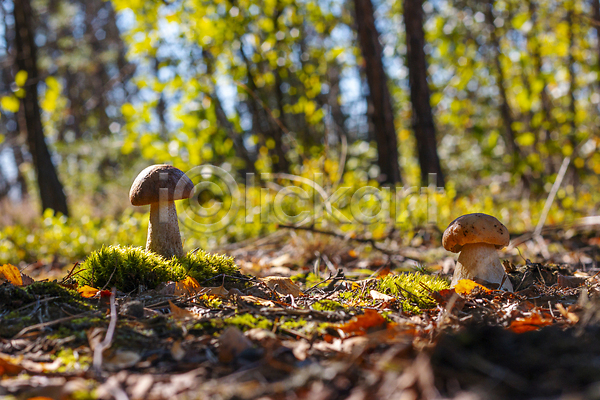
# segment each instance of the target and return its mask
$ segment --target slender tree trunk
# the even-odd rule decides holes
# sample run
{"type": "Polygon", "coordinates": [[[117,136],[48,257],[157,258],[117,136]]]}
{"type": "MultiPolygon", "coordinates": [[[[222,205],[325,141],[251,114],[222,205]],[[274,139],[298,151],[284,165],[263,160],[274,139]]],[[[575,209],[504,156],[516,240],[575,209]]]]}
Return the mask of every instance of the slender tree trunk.
{"type": "Polygon", "coordinates": [[[493,13],[494,5],[494,0],[489,0],[485,15],[486,21],[491,31],[491,43],[493,50],[493,60],[496,71],[497,84],[500,94],[501,100],[500,109],[505,128],[505,140],[508,152],[512,155],[514,165],[516,165],[520,155],[520,150],[515,141],[515,135],[512,125],[514,121],[513,112],[508,101],[506,90],[506,80],[500,57],[502,53],[499,39],[496,32],[493,13]]]}
{"type": "Polygon", "coordinates": [[[68,216],[68,209],[66,199],[61,182],[59,180],[45,141],[39,105],[37,87],[38,79],[37,59],[32,20],[32,10],[29,0],[19,0],[12,3],[15,22],[16,63],[18,70],[27,72],[28,76],[25,93],[22,103],[23,112],[25,117],[25,126],[27,133],[27,142],[35,167],[42,205],[42,211],[49,208],[68,216]]]}
{"type": "Polygon", "coordinates": [[[577,127],[576,124],[576,101],[575,97],[576,83],[575,68],[574,70],[575,62],[575,58],[574,53],[575,49],[574,16],[574,9],[575,5],[573,0],[568,1],[569,4],[566,17],[568,26],[568,36],[569,42],[568,61],[569,81],[570,85],[569,90],[569,119],[571,127],[571,131],[569,137],[570,144],[575,148],[575,132],[577,127]]]}
{"type": "Polygon", "coordinates": [[[253,93],[247,93],[251,97],[249,100],[251,105],[251,109],[253,113],[253,126],[260,127],[261,121],[265,122],[267,126],[262,130],[271,138],[275,141],[275,151],[274,155],[270,150],[270,155],[272,166],[274,172],[289,172],[289,164],[285,156],[285,151],[282,138],[283,134],[281,129],[272,119],[264,108],[253,96],[259,96],[255,78],[252,73],[250,60],[241,46],[240,53],[246,65],[248,81],[248,89],[253,93]]]}
{"type": "Polygon", "coordinates": [[[440,165],[437,149],[436,133],[430,101],[430,94],[427,79],[427,65],[424,48],[425,44],[425,37],[423,27],[423,19],[422,0],[404,0],[404,21],[406,32],[406,39],[407,49],[406,62],[409,72],[410,95],[412,106],[412,124],[417,144],[418,155],[421,172],[421,183],[426,186],[428,182],[428,174],[436,173],[438,187],[444,187],[444,177],[440,165]]]}
{"type": "Polygon", "coordinates": [[[369,96],[373,106],[372,120],[374,127],[378,151],[378,162],[383,181],[387,183],[401,183],[397,137],[394,122],[394,114],[390,92],[387,83],[387,78],[382,59],[382,47],[379,41],[379,34],[375,25],[374,10],[371,0],[354,0],[355,10],[355,17],[360,47],[365,64],[365,71],[369,88],[369,96]]]}
{"type": "MultiPolygon", "coordinates": [[[[597,38],[596,41],[596,49],[598,57],[597,62],[597,68],[600,72],[600,0],[592,0],[593,20],[597,38]]],[[[598,78],[597,86],[598,84],[598,89],[600,92],[600,75],[599,73],[598,78]]]]}

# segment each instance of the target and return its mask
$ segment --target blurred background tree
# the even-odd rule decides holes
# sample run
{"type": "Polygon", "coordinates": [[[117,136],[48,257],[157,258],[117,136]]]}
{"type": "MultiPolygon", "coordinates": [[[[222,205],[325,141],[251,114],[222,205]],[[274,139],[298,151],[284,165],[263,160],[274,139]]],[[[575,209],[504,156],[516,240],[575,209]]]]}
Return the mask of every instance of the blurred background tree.
{"type": "MultiPolygon", "coordinates": [[[[129,208],[125,195],[132,178],[148,163],[170,162],[183,169],[207,163],[217,164],[244,182],[244,173],[271,173],[275,178],[322,173],[327,190],[338,184],[401,184],[407,187],[426,186],[431,173],[437,174],[437,185],[447,187],[455,206],[461,198],[490,207],[512,199],[520,202],[530,215],[535,207],[526,202],[544,200],[565,157],[571,157],[568,175],[557,197],[557,207],[582,214],[594,212],[600,167],[599,139],[600,67],[600,5],[598,1],[564,0],[447,0],[433,1],[407,0],[207,0],[151,2],[116,0],[29,0],[34,54],[19,49],[19,22],[15,18],[24,2],[2,0],[0,108],[0,196],[22,204],[36,204],[67,214],[66,202],[37,199],[31,188],[52,182],[56,194],[62,181],[72,216],[119,217],[129,208]],[[51,164],[36,164],[37,148],[29,138],[42,138],[39,127],[33,127],[26,105],[35,97],[51,164]],[[56,166],[60,181],[40,177],[56,166]]],[[[529,226],[528,218],[518,218],[521,229],[529,226]]]]}

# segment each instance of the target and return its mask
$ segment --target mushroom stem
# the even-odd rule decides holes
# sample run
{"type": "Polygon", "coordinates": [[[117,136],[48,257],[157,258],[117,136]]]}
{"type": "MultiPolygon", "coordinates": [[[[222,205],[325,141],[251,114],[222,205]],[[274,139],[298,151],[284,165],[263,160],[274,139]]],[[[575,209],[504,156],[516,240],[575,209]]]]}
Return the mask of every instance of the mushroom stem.
{"type": "Polygon", "coordinates": [[[151,203],[150,216],[148,228],[148,233],[146,246],[146,250],[154,252],[168,259],[174,256],[179,257],[183,257],[184,255],[182,243],[178,225],[177,212],[174,202],[170,201],[151,203]]]}
{"type": "Polygon", "coordinates": [[[513,292],[512,284],[508,278],[504,278],[506,274],[498,256],[495,245],[484,243],[465,244],[461,250],[451,283],[452,288],[462,279],[469,279],[478,278],[493,283],[499,284],[505,279],[501,288],[513,292]]]}

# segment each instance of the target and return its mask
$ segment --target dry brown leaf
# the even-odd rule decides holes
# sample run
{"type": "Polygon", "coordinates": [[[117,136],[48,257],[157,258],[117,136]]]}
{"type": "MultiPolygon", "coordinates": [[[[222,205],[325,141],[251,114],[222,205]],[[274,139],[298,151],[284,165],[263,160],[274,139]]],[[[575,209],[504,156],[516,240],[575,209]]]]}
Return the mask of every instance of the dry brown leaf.
{"type": "Polygon", "coordinates": [[[170,309],[171,313],[171,316],[176,319],[180,319],[195,318],[195,314],[185,309],[179,307],[174,304],[169,300],[170,309]]]}
{"type": "Polygon", "coordinates": [[[262,306],[273,307],[276,305],[273,301],[264,299],[255,296],[249,295],[245,295],[247,296],[240,296],[240,298],[244,301],[249,303],[258,304],[262,306]]]}
{"type": "Polygon", "coordinates": [[[228,363],[234,360],[242,352],[252,347],[252,342],[247,338],[244,335],[237,327],[229,326],[220,336],[218,341],[219,343],[219,360],[224,363],[228,363]]]}
{"type": "Polygon", "coordinates": [[[395,300],[395,297],[387,295],[383,293],[379,292],[375,290],[371,290],[370,293],[372,299],[377,300],[381,300],[387,302],[389,302],[395,300]]]}
{"type": "Polygon", "coordinates": [[[174,295],[179,296],[185,295],[190,296],[198,293],[202,288],[195,278],[188,276],[183,280],[175,284],[174,295]]]}
{"type": "Polygon", "coordinates": [[[210,296],[225,297],[229,294],[229,290],[225,289],[223,285],[222,285],[218,287],[202,287],[199,293],[204,294],[210,296]]]}
{"type": "Polygon", "coordinates": [[[0,283],[2,280],[6,280],[16,286],[22,286],[23,284],[21,274],[18,268],[10,264],[5,264],[0,267],[0,283]]]}
{"type": "Polygon", "coordinates": [[[270,289],[275,290],[282,295],[286,295],[290,294],[295,297],[303,295],[299,288],[290,278],[277,276],[268,276],[270,277],[260,278],[261,281],[267,285],[270,289]]]}
{"type": "Polygon", "coordinates": [[[87,285],[85,285],[82,287],[77,289],[77,291],[82,297],[86,298],[90,298],[95,296],[99,291],[99,289],[94,288],[87,285]]]}

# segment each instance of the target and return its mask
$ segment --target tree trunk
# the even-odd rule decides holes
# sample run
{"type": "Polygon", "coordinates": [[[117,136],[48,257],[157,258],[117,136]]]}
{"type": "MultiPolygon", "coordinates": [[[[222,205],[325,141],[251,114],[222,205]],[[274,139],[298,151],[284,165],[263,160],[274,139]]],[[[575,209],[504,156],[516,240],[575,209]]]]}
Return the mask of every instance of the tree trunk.
{"type": "Polygon", "coordinates": [[[515,135],[512,125],[514,121],[513,112],[508,101],[506,90],[506,81],[500,58],[501,54],[500,40],[497,35],[493,17],[494,0],[489,0],[486,10],[485,17],[487,23],[490,28],[491,43],[493,50],[493,55],[497,78],[497,84],[500,94],[501,100],[500,109],[505,128],[505,140],[508,152],[512,155],[513,161],[513,165],[516,166],[520,155],[520,150],[515,141],[515,135]]]}
{"type": "Polygon", "coordinates": [[[38,75],[36,53],[32,20],[32,10],[29,0],[13,1],[15,25],[16,62],[18,70],[27,72],[28,76],[24,98],[22,100],[22,110],[26,120],[25,128],[27,132],[27,144],[33,160],[40,192],[42,211],[49,208],[68,216],[68,209],[66,199],[61,182],[59,180],[45,141],[38,99],[37,84],[39,79],[38,75]]]}
{"type": "Polygon", "coordinates": [[[382,47],[379,41],[379,34],[375,25],[374,10],[371,0],[354,0],[355,8],[355,17],[360,47],[365,64],[365,71],[369,88],[369,96],[374,108],[371,116],[375,132],[374,132],[378,150],[378,162],[383,183],[401,183],[397,137],[394,122],[394,115],[390,93],[387,83],[387,76],[384,69],[382,58],[382,47]]]}
{"type": "Polygon", "coordinates": [[[410,95],[412,106],[412,125],[417,144],[418,155],[421,172],[421,179],[422,185],[428,186],[428,176],[432,173],[436,174],[438,187],[444,187],[444,179],[437,151],[436,133],[430,101],[430,94],[427,79],[427,64],[424,50],[425,38],[423,27],[423,19],[422,0],[404,0],[404,21],[406,32],[406,39],[407,49],[406,62],[409,72],[410,95]]]}

